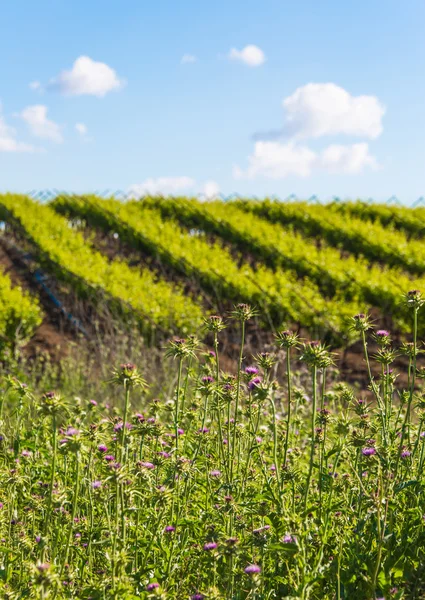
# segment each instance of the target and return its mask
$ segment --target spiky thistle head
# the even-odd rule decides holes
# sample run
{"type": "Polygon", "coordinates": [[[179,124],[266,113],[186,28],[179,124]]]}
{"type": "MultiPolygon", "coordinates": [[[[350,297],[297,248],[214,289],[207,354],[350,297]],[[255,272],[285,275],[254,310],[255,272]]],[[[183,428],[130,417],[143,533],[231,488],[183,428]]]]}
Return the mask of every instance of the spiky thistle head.
{"type": "Polygon", "coordinates": [[[269,371],[273,366],[276,363],[277,359],[275,355],[268,352],[263,352],[254,356],[254,358],[256,362],[260,368],[264,369],[264,371],[269,371]]]}
{"type": "Polygon", "coordinates": [[[300,360],[306,363],[309,367],[324,368],[328,367],[334,364],[332,356],[327,347],[323,345],[320,341],[310,341],[303,344],[302,353],[300,357],[300,360]]]}
{"type": "Polygon", "coordinates": [[[195,350],[199,344],[198,340],[195,337],[191,336],[186,339],[177,337],[170,340],[168,347],[166,351],[166,356],[176,358],[182,359],[190,357],[195,358],[196,356],[195,350]]]}
{"type": "Polygon", "coordinates": [[[222,317],[217,315],[210,315],[210,316],[204,319],[204,328],[208,331],[215,332],[217,333],[221,331],[226,328],[226,326],[224,322],[222,317]]]}
{"type": "Polygon", "coordinates": [[[107,382],[117,385],[122,385],[126,389],[135,387],[139,387],[143,388],[147,387],[147,382],[143,378],[138,372],[136,365],[130,362],[121,364],[118,368],[114,370],[112,376],[107,382]]]}
{"type": "Polygon", "coordinates": [[[276,343],[279,347],[287,349],[298,346],[299,344],[299,337],[297,333],[290,330],[284,330],[277,333],[275,337],[276,337],[276,343]]]}
{"type": "Polygon", "coordinates": [[[231,311],[231,316],[236,320],[241,322],[245,322],[256,316],[257,312],[256,309],[245,303],[242,303],[235,305],[233,311],[231,311]]]}
{"type": "Polygon", "coordinates": [[[372,323],[370,316],[364,313],[359,313],[350,318],[350,329],[359,332],[364,332],[368,331],[371,327],[372,323]]]}
{"type": "Polygon", "coordinates": [[[424,304],[425,300],[420,290],[415,289],[407,292],[404,297],[406,303],[409,308],[412,308],[417,311],[424,304]]]}

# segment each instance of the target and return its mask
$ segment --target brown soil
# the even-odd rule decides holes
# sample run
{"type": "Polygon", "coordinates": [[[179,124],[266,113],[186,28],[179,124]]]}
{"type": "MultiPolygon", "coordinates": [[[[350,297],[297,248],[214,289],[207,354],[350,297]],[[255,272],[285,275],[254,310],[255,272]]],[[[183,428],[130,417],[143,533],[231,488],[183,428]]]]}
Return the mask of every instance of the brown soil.
{"type": "Polygon", "coordinates": [[[4,272],[8,274],[14,286],[18,286],[39,298],[41,305],[44,310],[44,317],[42,322],[35,332],[31,340],[24,348],[24,352],[27,357],[31,357],[41,353],[47,353],[55,360],[59,360],[66,355],[68,345],[73,340],[73,336],[70,332],[66,330],[66,326],[60,313],[51,303],[45,295],[43,291],[33,278],[32,274],[21,261],[18,254],[6,246],[4,239],[0,238],[0,266],[4,272]]]}

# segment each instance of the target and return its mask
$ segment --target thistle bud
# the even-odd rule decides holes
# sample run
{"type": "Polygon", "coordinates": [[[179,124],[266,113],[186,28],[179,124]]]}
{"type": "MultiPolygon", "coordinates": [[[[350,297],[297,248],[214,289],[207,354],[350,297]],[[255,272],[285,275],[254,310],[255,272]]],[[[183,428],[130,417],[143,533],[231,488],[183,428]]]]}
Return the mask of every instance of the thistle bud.
{"type": "Polygon", "coordinates": [[[225,329],[226,325],[225,325],[221,316],[213,315],[210,316],[204,320],[204,326],[208,331],[215,332],[219,332],[225,329]]]}
{"type": "Polygon", "coordinates": [[[411,290],[406,293],[405,299],[407,306],[417,310],[423,305],[425,301],[420,290],[411,290]]]}
{"type": "Polygon", "coordinates": [[[256,315],[256,311],[248,304],[241,303],[236,305],[231,313],[232,317],[237,320],[241,322],[246,322],[252,318],[256,315]]]}
{"type": "Polygon", "coordinates": [[[288,349],[292,347],[296,347],[299,343],[298,339],[298,335],[296,333],[289,330],[285,330],[276,334],[276,343],[279,347],[288,349]]]}

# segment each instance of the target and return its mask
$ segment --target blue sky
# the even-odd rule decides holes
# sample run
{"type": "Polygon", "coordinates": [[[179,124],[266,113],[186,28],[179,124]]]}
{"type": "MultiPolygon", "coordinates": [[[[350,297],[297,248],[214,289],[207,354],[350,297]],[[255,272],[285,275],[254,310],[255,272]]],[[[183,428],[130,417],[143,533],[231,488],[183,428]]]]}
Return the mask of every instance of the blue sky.
{"type": "Polygon", "coordinates": [[[331,197],[373,197],[381,201],[394,194],[408,203],[425,194],[424,42],[425,3],[421,0],[379,0],[358,2],[285,0],[196,2],[192,0],[146,2],[134,1],[13,1],[2,6],[2,34],[0,38],[0,189],[25,192],[31,189],[57,188],[72,191],[128,189],[182,193],[198,192],[258,195],[268,194],[331,197]]]}

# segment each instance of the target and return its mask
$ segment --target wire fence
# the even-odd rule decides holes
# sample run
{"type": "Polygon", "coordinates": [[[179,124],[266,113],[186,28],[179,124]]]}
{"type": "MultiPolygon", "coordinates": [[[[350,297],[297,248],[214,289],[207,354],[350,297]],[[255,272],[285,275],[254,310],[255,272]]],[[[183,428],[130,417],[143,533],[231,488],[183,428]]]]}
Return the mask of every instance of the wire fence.
{"type": "MultiPolygon", "coordinates": [[[[114,198],[123,200],[136,199],[141,199],[150,195],[161,196],[166,196],[159,193],[151,194],[135,194],[134,191],[112,190],[96,190],[89,193],[104,198],[114,198]]],[[[306,201],[311,203],[324,204],[331,202],[343,202],[347,200],[334,195],[331,199],[324,200],[317,195],[313,195],[308,198],[301,198],[295,194],[291,194],[286,197],[281,197],[274,194],[266,197],[270,199],[285,202],[306,201]]],[[[82,195],[64,190],[52,189],[44,190],[30,190],[27,195],[41,202],[47,202],[59,196],[67,196],[82,195]]],[[[393,195],[385,201],[378,202],[382,204],[412,208],[416,208],[421,206],[425,206],[425,197],[421,196],[416,200],[410,204],[405,203],[396,196],[393,195]]],[[[265,199],[254,195],[242,195],[237,193],[233,193],[228,195],[218,194],[213,197],[208,197],[204,194],[190,195],[203,200],[215,198],[225,201],[247,198],[258,200],[265,199]]],[[[360,199],[366,203],[378,203],[372,198],[360,199]]]]}

